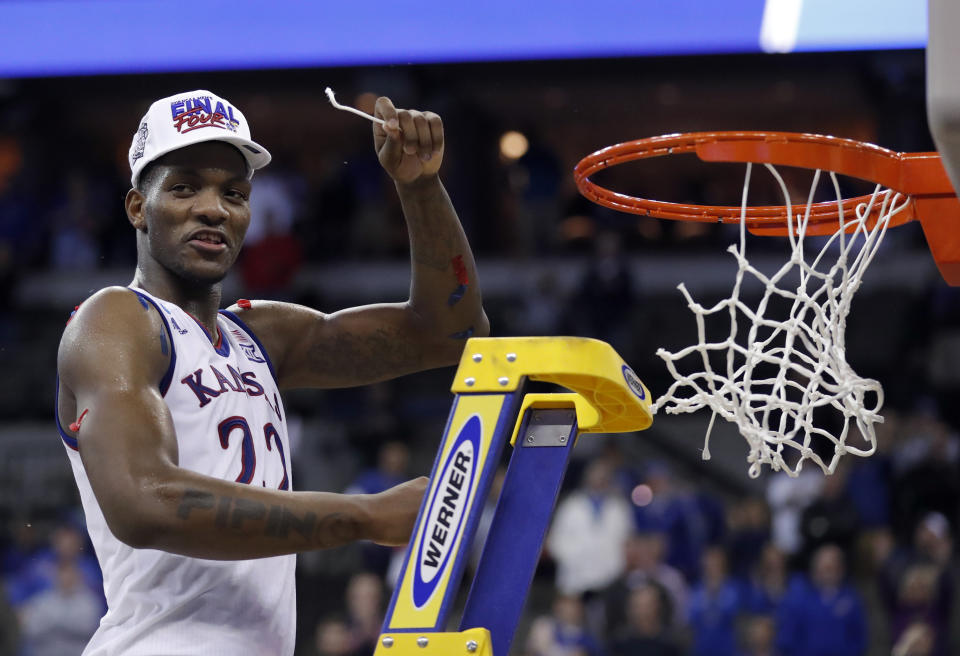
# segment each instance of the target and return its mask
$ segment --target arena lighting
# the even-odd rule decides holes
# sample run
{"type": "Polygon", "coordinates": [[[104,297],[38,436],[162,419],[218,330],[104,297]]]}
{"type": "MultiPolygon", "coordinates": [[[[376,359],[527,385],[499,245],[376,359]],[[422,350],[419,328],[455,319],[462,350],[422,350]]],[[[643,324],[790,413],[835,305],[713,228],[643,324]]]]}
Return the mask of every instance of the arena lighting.
{"type": "Polygon", "coordinates": [[[527,153],[529,146],[528,139],[520,132],[511,130],[504,133],[501,137],[499,142],[501,155],[506,159],[511,160],[517,160],[527,153]]]}
{"type": "Polygon", "coordinates": [[[585,13],[579,3],[500,0],[486,0],[479,15],[471,3],[439,2],[427,16],[417,11],[390,17],[392,29],[374,41],[356,38],[356,26],[369,21],[369,3],[303,2],[299,0],[233,0],[227,13],[219,3],[190,3],[190,20],[185,22],[166,0],[129,0],[106,3],[101,0],[0,0],[0,78],[17,77],[351,66],[559,59],[663,55],[911,48],[924,47],[927,27],[925,0],[723,0],[672,0],[668,2],[638,2],[634,0],[593,0],[585,13]],[[135,26],[137,47],[130,48],[130,26],[135,26]],[[203,43],[202,57],[197,55],[197,44],[203,43]]]}

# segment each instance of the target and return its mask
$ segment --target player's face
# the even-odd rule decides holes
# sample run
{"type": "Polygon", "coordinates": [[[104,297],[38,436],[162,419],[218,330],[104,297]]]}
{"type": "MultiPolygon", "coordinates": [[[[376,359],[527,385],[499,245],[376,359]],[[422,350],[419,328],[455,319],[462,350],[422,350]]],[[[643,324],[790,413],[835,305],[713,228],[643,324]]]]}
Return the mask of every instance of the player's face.
{"type": "Polygon", "coordinates": [[[222,142],[207,142],[174,151],[162,158],[144,190],[143,214],[149,255],[160,265],[180,278],[200,284],[212,284],[222,280],[238,256],[250,219],[249,197],[251,188],[244,157],[232,146],[222,142]]]}

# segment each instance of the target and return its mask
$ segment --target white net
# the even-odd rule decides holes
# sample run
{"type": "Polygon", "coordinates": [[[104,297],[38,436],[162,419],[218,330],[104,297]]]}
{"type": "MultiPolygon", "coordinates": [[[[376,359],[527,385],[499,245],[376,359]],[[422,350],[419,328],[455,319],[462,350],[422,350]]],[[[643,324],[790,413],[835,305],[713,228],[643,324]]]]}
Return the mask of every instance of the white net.
{"type": "Polygon", "coordinates": [[[883,391],[879,382],[858,376],[846,361],[844,336],[851,300],[881,243],[891,218],[908,206],[910,198],[877,186],[869,201],[858,206],[852,216],[844,216],[837,175],[830,173],[840,212],[840,229],[806,254],[805,250],[810,213],[821,172],[815,171],[804,212],[794,214],[786,184],[773,166],[767,165],[780,187],[788,213],[790,259],[772,275],[766,275],[747,261],[745,218],[752,166],[748,163],[742,201],[739,244],[728,247],[739,266],[731,296],[708,309],[695,302],[682,282],[678,287],[696,318],[698,342],[675,353],[661,348],[657,351],[675,380],[652,408],[672,414],[690,413],[707,407],[713,412],[705,439],[703,459],[710,459],[709,439],[716,416],[736,424],[749,446],[749,475],[757,478],[764,464],[795,477],[808,459],[832,475],[843,453],[869,457],[876,449],[875,423],[882,422],[883,391]],[[744,279],[749,274],[765,286],[760,301],[751,308],[741,297],[744,279]],[[729,322],[723,341],[707,341],[707,322],[729,322]],[[697,370],[691,373],[678,372],[678,363],[697,370]],[[874,225],[869,215],[880,208],[874,225]],[[861,446],[846,443],[848,438],[861,446]]]}

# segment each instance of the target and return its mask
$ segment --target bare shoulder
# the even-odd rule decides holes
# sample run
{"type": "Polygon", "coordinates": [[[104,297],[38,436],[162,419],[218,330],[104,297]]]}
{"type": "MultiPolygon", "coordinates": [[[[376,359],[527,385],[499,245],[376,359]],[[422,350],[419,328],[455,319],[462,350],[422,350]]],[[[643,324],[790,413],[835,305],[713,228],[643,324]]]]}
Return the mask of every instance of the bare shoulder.
{"type": "Polygon", "coordinates": [[[301,334],[304,329],[326,319],[328,315],[305,306],[287,302],[264,300],[252,300],[235,303],[226,309],[245,324],[265,346],[272,356],[285,351],[290,345],[290,340],[301,334]]]}
{"type": "Polygon", "coordinates": [[[164,324],[156,309],[129,288],[116,286],[102,289],[91,296],[80,305],[63,332],[58,352],[58,372],[63,382],[71,389],[80,381],[95,381],[98,377],[97,372],[109,369],[114,375],[121,374],[135,360],[139,369],[143,369],[146,376],[164,370],[169,360],[169,346],[164,324]]]}

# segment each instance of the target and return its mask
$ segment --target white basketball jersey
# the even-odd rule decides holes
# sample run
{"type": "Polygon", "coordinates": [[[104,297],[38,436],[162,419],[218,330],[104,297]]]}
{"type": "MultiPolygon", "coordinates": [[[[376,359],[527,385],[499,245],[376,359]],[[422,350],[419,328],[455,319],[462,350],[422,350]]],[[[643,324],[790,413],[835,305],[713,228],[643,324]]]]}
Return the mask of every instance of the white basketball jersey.
{"type": "MultiPolygon", "coordinates": [[[[256,654],[260,656],[292,656],[295,642],[295,560],[294,555],[242,561],[218,561],[186,557],[158,550],[132,548],[114,538],[97,503],[77,450],[77,440],[64,433],[58,422],[86,513],[88,529],[102,569],[108,610],[83,656],[155,656],[256,654]]],[[[179,466],[212,477],[278,489],[291,489],[289,444],[284,413],[272,366],[258,339],[235,315],[222,310],[218,316],[216,342],[212,342],[205,329],[190,315],[177,306],[132,288],[144,305],[157,308],[171,336],[170,367],[158,385],[174,421],[179,451],[179,466]]]]}

